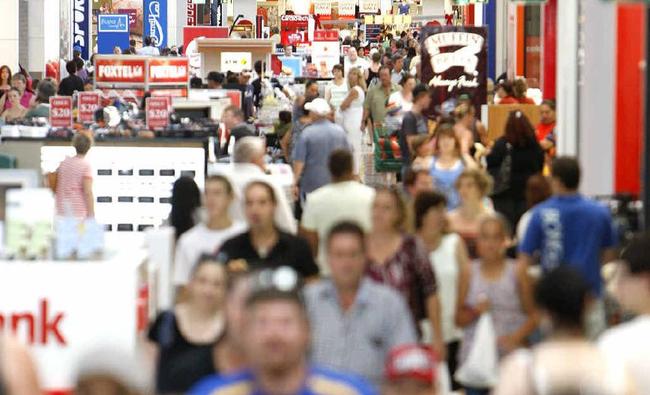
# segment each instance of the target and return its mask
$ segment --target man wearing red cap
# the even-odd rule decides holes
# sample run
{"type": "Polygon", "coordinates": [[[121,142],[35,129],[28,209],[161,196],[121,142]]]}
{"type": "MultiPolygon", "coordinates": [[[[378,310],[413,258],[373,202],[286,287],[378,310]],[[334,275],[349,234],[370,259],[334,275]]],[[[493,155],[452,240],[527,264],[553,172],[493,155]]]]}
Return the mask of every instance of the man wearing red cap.
{"type": "Polygon", "coordinates": [[[432,395],[437,394],[436,387],[436,360],[431,350],[423,346],[413,344],[400,346],[393,349],[387,358],[385,372],[385,383],[382,395],[432,395]]]}

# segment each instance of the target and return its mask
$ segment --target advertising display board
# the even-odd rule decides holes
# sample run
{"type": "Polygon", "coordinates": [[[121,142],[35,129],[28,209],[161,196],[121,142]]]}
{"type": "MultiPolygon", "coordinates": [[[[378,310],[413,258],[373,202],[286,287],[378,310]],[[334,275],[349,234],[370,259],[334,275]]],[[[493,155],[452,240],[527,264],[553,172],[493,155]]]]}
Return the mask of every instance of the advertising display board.
{"type": "Polygon", "coordinates": [[[151,36],[155,42],[155,46],[159,48],[165,48],[167,44],[167,0],[144,0],[143,5],[143,27],[143,37],[151,36]]]}
{"type": "Polygon", "coordinates": [[[188,58],[167,57],[165,58],[152,58],[148,60],[148,80],[149,84],[162,84],[181,85],[186,84],[189,79],[189,62],[188,58]]]}
{"type": "Polygon", "coordinates": [[[433,99],[429,115],[437,114],[436,107],[450,99],[456,98],[462,94],[470,95],[478,115],[480,112],[480,106],[487,102],[487,27],[438,26],[434,27],[428,26],[422,29],[421,34],[422,56],[421,70],[422,74],[422,82],[430,86],[433,99]]]}
{"type": "Polygon", "coordinates": [[[332,77],[332,69],[335,64],[339,64],[340,60],[340,45],[338,39],[338,30],[316,30],[314,34],[314,41],[312,44],[312,62],[318,71],[318,78],[327,78],[332,77]]]}
{"type": "Polygon", "coordinates": [[[229,72],[227,71],[238,73],[244,70],[252,70],[252,52],[221,52],[221,66],[220,70],[223,72],[229,72]]]}
{"type": "Polygon", "coordinates": [[[203,38],[228,38],[229,29],[228,27],[208,26],[187,26],[183,28],[183,41],[184,55],[189,58],[189,62],[192,74],[195,75],[201,75],[201,64],[202,58],[198,48],[197,40],[203,38]]]}
{"type": "Polygon", "coordinates": [[[72,116],[72,97],[62,96],[55,96],[49,98],[50,110],[50,125],[54,128],[60,127],[61,128],[71,128],[73,123],[72,116]]]}
{"type": "Polygon", "coordinates": [[[281,43],[284,45],[290,45],[309,44],[309,36],[308,32],[309,28],[309,15],[283,15],[281,18],[281,43]]]}
{"type": "Polygon", "coordinates": [[[146,58],[136,59],[125,56],[119,57],[97,57],[95,60],[95,84],[145,84],[146,58]]]}
{"type": "Polygon", "coordinates": [[[75,0],[70,2],[72,6],[72,21],[71,31],[72,41],[72,47],[80,47],[81,51],[81,57],[84,59],[89,59],[91,48],[91,7],[90,0],[75,0]]]}
{"type": "Polygon", "coordinates": [[[129,47],[129,15],[112,14],[98,14],[98,34],[97,38],[98,48],[98,54],[113,54],[113,48],[117,46],[123,50],[129,47]]]}
{"type": "Polygon", "coordinates": [[[165,97],[155,97],[153,96],[146,99],[146,123],[147,129],[163,129],[167,127],[169,123],[169,100],[165,97]]]}
{"type": "Polygon", "coordinates": [[[101,98],[99,92],[80,92],[78,95],[78,120],[81,122],[87,122],[89,123],[94,121],[94,114],[96,110],[100,108],[100,102],[101,98]]]}

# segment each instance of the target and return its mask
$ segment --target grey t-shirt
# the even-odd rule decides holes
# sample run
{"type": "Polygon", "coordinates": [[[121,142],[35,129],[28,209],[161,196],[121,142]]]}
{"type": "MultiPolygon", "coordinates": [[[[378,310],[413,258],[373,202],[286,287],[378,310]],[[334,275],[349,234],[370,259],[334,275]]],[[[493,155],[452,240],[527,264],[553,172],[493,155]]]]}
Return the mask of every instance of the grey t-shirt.
{"type": "Polygon", "coordinates": [[[399,143],[404,163],[409,164],[411,163],[410,150],[408,146],[407,136],[412,135],[428,134],[427,119],[422,115],[409,111],[404,115],[402,127],[399,133],[399,143]]]}
{"type": "Polygon", "coordinates": [[[304,163],[304,169],[300,181],[300,189],[302,194],[306,194],[311,192],[330,182],[330,174],[328,168],[328,163],[330,155],[334,150],[341,149],[347,149],[352,151],[345,132],[341,127],[327,120],[323,120],[313,123],[305,128],[297,142],[294,153],[294,159],[304,163]]]}

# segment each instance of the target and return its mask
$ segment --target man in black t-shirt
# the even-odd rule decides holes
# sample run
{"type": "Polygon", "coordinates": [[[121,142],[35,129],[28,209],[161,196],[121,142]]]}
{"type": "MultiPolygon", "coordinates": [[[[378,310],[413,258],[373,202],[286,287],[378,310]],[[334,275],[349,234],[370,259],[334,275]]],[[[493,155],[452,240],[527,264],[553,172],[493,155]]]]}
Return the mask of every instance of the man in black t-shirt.
{"type": "Polygon", "coordinates": [[[428,123],[426,118],[422,113],[425,109],[429,107],[431,103],[431,97],[427,86],[423,84],[419,84],[413,91],[413,97],[414,103],[411,111],[407,112],[404,116],[401,130],[399,132],[399,142],[403,163],[403,175],[410,166],[413,159],[412,150],[412,141],[415,136],[428,133],[428,123]]]}
{"type": "MultiPolygon", "coordinates": [[[[236,143],[238,141],[242,138],[245,137],[257,136],[256,131],[253,125],[246,123],[244,119],[244,112],[236,106],[231,105],[224,109],[222,115],[222,121],[232,137],[234,137],[236,143]]],[[[221,152],[221,156],[227,155],[230,142],[230,138],[227,139],[224,147],[221,152]]]]}
{"type": "Polygon", "coordinates": [[[76,75],[77,69],[77,65],[75,60],[71,60],[66,63],[66,69],[69,74],[70,75],[62,80],[59,86],[58,95],[65,96],[72,96],[75,91],[80,92],[84,92],[84,83],[82,79],[76,75]]]}

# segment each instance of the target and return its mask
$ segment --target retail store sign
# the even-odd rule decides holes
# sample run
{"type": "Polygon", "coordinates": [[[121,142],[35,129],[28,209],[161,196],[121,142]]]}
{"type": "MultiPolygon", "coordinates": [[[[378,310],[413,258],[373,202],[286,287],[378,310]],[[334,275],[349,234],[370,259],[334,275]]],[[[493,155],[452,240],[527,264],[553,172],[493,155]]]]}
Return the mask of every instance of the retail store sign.
{"type": "Polygon", "coordinates": [[[78,118],[80,122],[94,122],[94,114],[96,110],[100,108],[100,102],[101,98],[99,92],[81,92],[78,96],[78,118]]]}
{"type": "Polygon", "coordinates": [[[72,98],[65,96],[56,96],[50,98],[49,102],[50,104],[50,126],[56,128],[71,128],[73,123],[72,114],[72,98]]]}
{"type": "Polygon", "coordinates": [[[314,10],[314,14],[317,15],[323,15],[327,16],[331,15],[332,4],[332,0],[314,0],[313,2],[314,10]]]}
{"type": "Polygon", "coordinates": [[[187,15],[186,24],[188,26],[196,26],[197,22],[197,7],[194,1],[192,0],[186,0],[186,17],[187,15]]]}
{"type": "Polygon", "coordinates": [[[316,30],[314,33],[314,41],[337,41],[338,43],[339,35],[338,30],[316,30]]]}
{"type": "Polygon", "coordinates": [[[113,47],[127,48],[129,45],[129,16],[120,14],[100,14],[98,17],[98,35],[97,37],[98,53],[103,54],[113,54],[113,47]]]}
{"type": "Polygon", "coordinates": [[[146,121],[147,129],[153,130],[156,129],[163,129],[167,127],[169,122],[169,110],[168,99],[165,97],[159,97],[153,96],[146,99],[146,121]]]}
{"type": "Polygon", "coordinates": [[[421,37],[422,53],[422,82],[427,83],[431,88],[434,101],[429,113],[435,113],[435,107],[449,99],[455,98],[462,94],[468,94],[473,100],[478,112],[481,105],[486,102],[487,90],[487,29],[483,27],[427,26],[422,29],[421,37]]]}
{"type": "Polygon", "coordinates": [[[146,63],[145,59],[104,58],[95,59],[95,68],[96,70],[95,83],[128,83],[143,84],[145,81],[145,71],[146,63]]]}
{"type": "Polygon", "coordinates": [[[72,0],[72,27],[73,47],[78,46],[81,48],[81,55],[83,59],[88,59],[91,45],[90,29],[91,23],[90,24],[91,11],[90,0],[72,0]]]}
{"type": "Polygon", "coordinates": [[[238,73],[244,70],[251,69],[252,61],[252,54],[249,52],[221,52],[221,71],[225,72],[229,71],[238,73]]]}
{"type": "Polygon", "coordinates": [[[379,12],[381,8],[380,0],[360,0],[359,3],[360,11],[358,12],[363,13],[371,13],[375,14],[379,12]]]}
{"type": "Polygon", "coordinates": [[[174,84],[178,85],[187,84],[189,80],[189,58],[153,58],[149,60],[149,82],[152,84],[174,84]]]}
{"type": "Polygon", "coordinates": [[[354,17],[355,15],[355,9],[357,4],[357,0],[339,0],[338,3],[338,13],[339,17],[354,17]]]}
{"type": "Polygon", "coordinates": [[[281,18],[281,43],[284,45],[297,45],[302,43],[309,44],[308,32],[310,15],[283,15],[281,18]]]}
{"type": "Polygon", "coordinates": [[[167,44],[167,0],[144,0],[143,6],[144,14],[144,30],[143,35],[152,37],[155,41],[157,48],[164,48],[167,44]]]}

